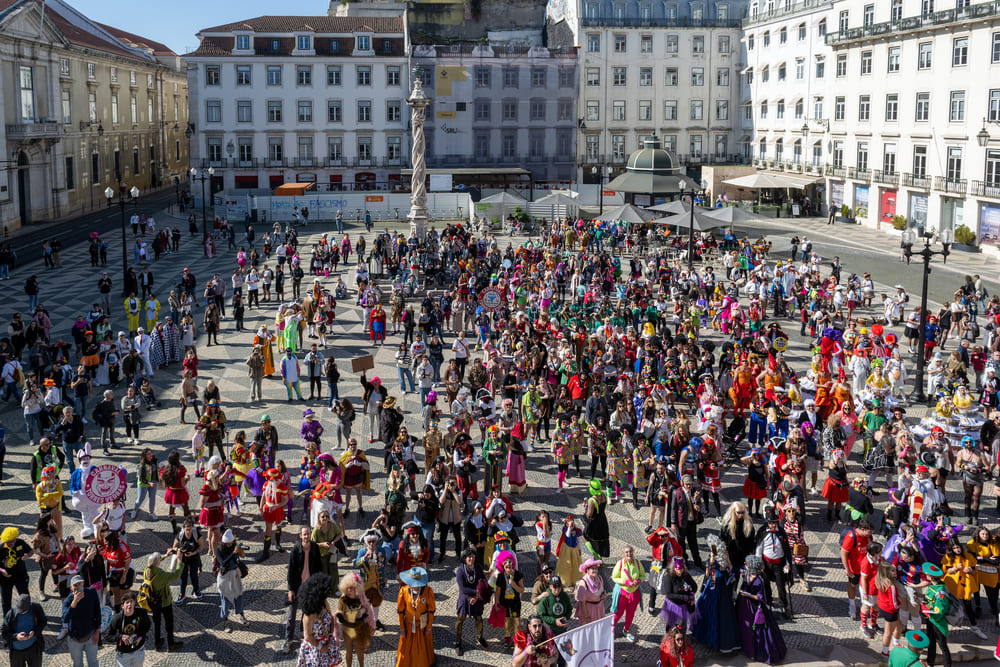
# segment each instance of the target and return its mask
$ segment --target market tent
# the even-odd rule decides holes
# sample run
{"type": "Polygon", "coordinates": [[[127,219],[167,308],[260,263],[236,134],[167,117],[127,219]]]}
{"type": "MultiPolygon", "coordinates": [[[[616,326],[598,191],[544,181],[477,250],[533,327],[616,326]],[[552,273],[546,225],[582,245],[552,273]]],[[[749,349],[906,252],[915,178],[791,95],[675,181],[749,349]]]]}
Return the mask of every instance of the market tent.
{"type": "Polygon", "coordinates": [[[819,180],[813,177],[763,172],[756,173],[723,181],[723,183],[740,188],[756,189],[767,188],[791,188],[802,189],[819,180]]]}
{"type": "Polygon", "coordinates": [[[675,215],[680,214],[687,214],[690,210],[690,203],[687,201],[683,201],[679,199],[673,201],[667,202],[653,206],[647,207],[647,210],[652,211],[666,213],[675,215]]]}
{"type": "Polygon", "coordinates": [[[506,219],[506,210],[509,205],[514,207],[527,205],[528,201],[524,198],[514,193],[503,191],[484,198],[477,203],[482,204],[500,205],[501,209],[501,220],[506,219]]]}
{"type": "Polygon", "coordinates": [[[604,221],[621,221],[636,224],[642,224],[648,222],[656,216],[649,211],[631,204],[626,204],[608,210],[603,214],[596,217],[593,219],[604,221]]]}
{"type": "Polygon", "coordinates": [[[728,207],[718,208],[704,214],[705,216],[722,222],[731,226],[736,223],[741,223],[759,220],[759,216],[753,214],[739,207],[732,206],[728,207]]]}
{"type": "MultiPolygon", "coordinates": [[[[705,213],[696,210],[694,216],[694,231],[706,231],[724,226],[728,223],[710,217],[705,213]]],[[[655,219],[651,222],[658,225],[668,225],[684,229],[689,229],[691,222],[691,214],[689,212],[677,214],[655,219]]]]}
{"type": "Polygon", "coordinates": [[[579,202],[578,198],[569,195],[564,192],[554,192],[533,202],[536,205],[560,206],[575,207],[579,207],[579,202]]]}

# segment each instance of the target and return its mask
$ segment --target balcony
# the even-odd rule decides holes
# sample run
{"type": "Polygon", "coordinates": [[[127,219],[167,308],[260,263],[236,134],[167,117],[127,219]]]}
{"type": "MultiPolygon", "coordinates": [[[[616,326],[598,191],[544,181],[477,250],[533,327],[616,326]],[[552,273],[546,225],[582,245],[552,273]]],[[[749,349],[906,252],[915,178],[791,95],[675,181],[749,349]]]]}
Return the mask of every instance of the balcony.
{"type": "Polygon", "coordinates": [[[740,19],[702,19],[680,18],[650,18],[646,19],[638,18],[592,17],[585,17],[580,20],[583,27],[609,27],[632,28],[740,28],[740,19]]]}
{"type": "Polygon", "coordinates": [[[613,154],[610,160],[610,164],[615,165],[624,165],[627,160],[627,156],[623,154],[613,154]]]}
{"type": "Polygon", "coordinates": [[[890,172],[883,170],[875,170],[873,178],[875,182],[879,183],[892,185],[894,186],[898,185],[899,179],[899,175],[895,172],[890,172]]]}
{"type": "Polygon", "coordinates": [[[370,157],[360,158],[356,157],[351,160],[351,166],[358,168],[371,168],[376,166],[376,163],[374,159],[370,157]]]}
{"type": "Polygon", "coordinates": [[[245,159],[240,159],[231,159],[232,167],[237,170],[256,170],[259,165],[259,161],[257,158],[245,159]]]}
{"type": "Polygon", "coordinates": [[[580,156],[579,161],[580,165],[601,165],[606,163],[606,156],[594,153],[589,153],[580,156]]]}
{"type": "Polygon", "coordinates": [[[791,161],[786,163],[786,171],[796,172],[801,173],[803,169],[803,165],[799,159],[794,159],[791,161]]]}
{"type": "Polygon", "coordinates": [[[293,164],[295,168],[313,168],[319,166],[319,162],[317,159],[310,157],[299,157],[294,160],[293,164]]]}
{"type": "Polygon", "coordinates": [[[974,196],[986,197],[1000,199],[1000,182],[986,182],[974,180],[971,184],[970,194],[974,196]]]}
{"type": "Polygon", "coordinates": [[[213,160],[209,158],[201,158],[200,163],[200,168],[203,169],[213,168],[216,169],[222,169],[227,167],[227,162],[223,157],[217,160],[213,160]]]}
{"type": "Polygon", "coordinates": [[[269,157],[264,159],[264,166],[269,167],[283,167],[287,166],[285,159],[281,158],[271,158],[269,157]]]}
{"type": "Polygon", "coordinates": [[[789,3],[789,8],[778,7],[768,11],[761,10],[755,15],[744,20],[744,25],[748,26],[757,23],[767,22],[785,16],[792,16],[801,13],[803,9],[807,9],[820,6],[824,4],[829,4],[828,0],[800,0],[800,2],[793,3],[789,3]]]}
{"type": "Polygon", "coordinates": [[[935,190],[947,193],[958,194],[965,194],[967,187],[967,180],[963,179],[953,179],[945,177],[935,177],[933,186],[935,190]]]}
{"type": "Polygon", "coordinates": [[[917,175],[910,173],[904,173],[902,176],[902,185],[905,187],[920,188],[918,189],[929,190],[931,183],[931,179],[923,175],[917,175]]]}
{"type": "Polygon", "coordinates": [[[847,174],[846,168],[841,165],[827,165],[824,170],[825,175],[829,176],[833,178],[844,179],[847,174]]]}
{"type": "Polygon", "coordinates": [[[838,32],[827,33],[825,40],[828,46],[845,45],[854,42],[886,37],[897,39],[904,33],[926,30],[974,21],[980,21],[989,17],[1000,16],[1000,4],[991,1],[960,8],[947,9],[922,16],[908,17],[896,22],[885,22],[838,32]]]}
{"type": "Polygon", "coordinates": [[[44,119],[39,121],[31,123],[13,124],[6,124],[5,128],[7,139],[15,141],[23,141],[39,139],[52,139],[59,138],[61,134],[61,126],[53,120],[44,119]]]}
{"type": "Polygon", "coordinates": [[[847,178],[862,181],[870,181],[871,177],[871,171],[867,169],[851,167],[847,171],[847,178]]]}
{"type": "Polygon", "coordinates": [[[332,156],[328,157],[326,162],[326,166],[331,167],[345,167],[345,161],[342,155],[332,156]]]}

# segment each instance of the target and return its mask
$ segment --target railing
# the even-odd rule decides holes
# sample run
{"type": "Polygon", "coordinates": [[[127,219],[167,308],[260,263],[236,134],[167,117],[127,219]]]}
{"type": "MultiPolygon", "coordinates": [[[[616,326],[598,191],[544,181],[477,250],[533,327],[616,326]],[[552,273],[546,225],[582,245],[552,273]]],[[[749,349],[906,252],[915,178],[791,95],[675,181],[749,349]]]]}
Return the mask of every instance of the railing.
{"type": "Polygon", "coordinates": [[[311,158],[304,158],[300,157],[293,160],[292,165],[296,168],[312,168],[318,166],[318,160],[311,158]]]}
{"type": "Polygon", "coordinates": [[[233,168],[239,170],[252,169],[254,170],[258,168],[259,164],[259,160],[255,158],[245,160],[239,159],[233,159],[231,160],[233,168]]]}
{"type": "Polygon", "coordinates": [[[5,130],[8,138],[15,140],[43,138],[51,138],[58,137],[61,132],[61,128],[59,124],[51,120],[41,120],[34,123],[12,124],[5,124],[5,130]]]}
{"type": "Polygon", "coordinates": [[[968,184],[966,179],[953,179],[945,177],[934,177],[934,189],[943,192],[959,194],[965,194],[968,184]]]}
{"type": "Polygon", "coordinates": [[[992,1],[959,8],[948,9],[922,16],[907,17],[895,22],[884,22],[837,32],[829,32],[825,39],[827,45],[836,45],[883,36],[928,29],[1000,15],[1000,3],[992,1]]]}
{"type": "Polygon", "coordinates": [[[996,198],[1000,198],[1000,182],[993,182],[987,183],[982,181],[975,180],[971,182],[970,195],[996,198]]]}
{"type": "Polygon", "coordinates": [[[767,22],[785,16],[790,16],[798,14],[807,9],[824,5],[832,5],[832,0],[797,0],[790,9],[786,9],[783,7],[773,9],[770,11],[759,11],[755,16],[749,17],[744,20],[744,25],[750,26],[756,23],[767,22]]]}
{"type": "Polygon", "coordinates": [[[287,167],[287,159],[279,159],[265,158],[264,162],[264,166],[269,167],[287,167]]]}
{"type": "Polygon", "coordinates": [[[592,17],[585,17],[580,20],[583,27],[612,27],[635,28],[740,28],[740,19],[695,19],[682,17],[674,18],[650,18],[646,19],[638,18],[592,17]]]}
{"type": "Polygon", "coordinates": [[[899,175],[895,172],[890,172],[883,170],[875,170],[873,178],[875,182],[886,184],[897,185],[899,180],[899,175]]]}
{"type": "Polygon", "coordinates": [[[842,179],[846,177],[847,173],[847,169],[841,165],[842,166],[834,165],[828,165],[825,169],[825,175],[835,178],[839,178],[842,179]]]}
{"type": "Polygon", "coordinates": [[[606,163],[606,156],[598,154],[583,154],[579,160],[580,164],[589,165],[600,165],[606,163]]]}
{"type": "Polygon", "coordinates": [[[931,184],[931,179],[928,177],[919,175],[915,175],[911,173],[904,173],[902,176],[902,185],[905,187],[910,187],[928,190],[931,184]]]}
{"type": "Polygon", "coordinates": [[[341,155],[336,157],[328,157],[326,162],[328,167],[341,167],[345,166],[345,160],[341,155]]]}
{"type": "Polygon", "coordinates": [[[871,178],[871,170],[859,168],[851,167],[847,169],[847,178],[856,180],[869,181],[871,178]]]}

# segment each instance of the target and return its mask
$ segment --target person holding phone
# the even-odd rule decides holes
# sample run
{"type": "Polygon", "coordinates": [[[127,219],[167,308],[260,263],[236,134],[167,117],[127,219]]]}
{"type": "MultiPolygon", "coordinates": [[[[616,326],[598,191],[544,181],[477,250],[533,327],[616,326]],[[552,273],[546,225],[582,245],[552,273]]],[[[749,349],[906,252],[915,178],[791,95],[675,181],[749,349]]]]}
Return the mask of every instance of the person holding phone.
{"type": "Polygon", "coordinates": [[[85,586],[84,577],[77,575],[70,581],[71,589],[70,595],[62,602],[62,621],[68,627],[67,644],[74,667],[83,667],[85,654],[88,667],[98,667],[98,645],[102,620],[98,593],[93,589],[85,586]]]}
{"type": "Polygon", "coordinates": [[[14,608],[4,615],[2,635],[9,648],[10,666],[41,667],[44,647],[43,631],[47,623],[46,615],[39,604],[32,602],[29,594],[22,594],[17,599],[14,608]]]}

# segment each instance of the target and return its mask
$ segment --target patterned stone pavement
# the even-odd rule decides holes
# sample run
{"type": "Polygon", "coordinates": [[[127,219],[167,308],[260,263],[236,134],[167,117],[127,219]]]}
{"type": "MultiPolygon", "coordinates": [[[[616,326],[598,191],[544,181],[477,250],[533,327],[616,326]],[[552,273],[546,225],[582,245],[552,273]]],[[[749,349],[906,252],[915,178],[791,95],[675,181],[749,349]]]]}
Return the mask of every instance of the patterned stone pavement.
{"type": "MultiPolygon", "coordinates": [[[[283,630],[287,554],[276,554],[265,564],[250,567],[245,600],[250,627],[223,635],[218,614],[218,595],[208,573],[201,576],[205,599],[175,607],[177,636],[186,643],[179,654],[147,652],[147,665],[195,665],[217,663],[228,665],[294,664],[294,656],[279,654],[283,630]]],[[[792,597],[797,620],[781,623],[792,664],[865,664],[878,662],[878,645],[863,638],[846,614],[836,532],[824,521],[825,502],[809,498],[806,510],[812,557],[812,594],[795,587],[792,597]]],[[[219,386],[231,433],[255,427],[264,411],[270,414],[281,435],[280,457],[295,471],[302,453],[297,431],[305,405],[316,408],[324,425],[331,426],[330,414],[319,409],[326,401],[287,404],[280,379],[265,380],[265,403],[246,405],[245,360],[256,325],[273,321],[273,303],[247,313],[245,333],[234,332],[231,318],[224,323],[220,346],[200,346],[199,386],[212,377],[219,386]]],[[[102,269],[89,267],[89,258],[82,249],[76,255],[64,254],[62,270],[46,271],[38,260],[16,268],[0,296],[0,318],[8,322],[11,312],[27,309],[22,287],[25,276],[35,271],[43,281],[41,301],[51,313],[54,337],[69,340],[69,325],[97,299],[96,283],[102,269]]],[[[8,431],[6,478],[0,490],[0,509],[10,523],[29,533],[38,511],[28,482],[29,451],[19,407],[3,406],[0,418],[8,431]]],[[[454,567],[458,564],[452,555],[444,565],[431,565],[430,576],[438,604],[434,633],[439,665],[510,664],[500,645],[502,632],[487,627],[490,649],[471,648],[459,659],[452,650],[455,601],[454,567]]],[[[180,448],[190,468],[189,426],[179,425],[175,398],[179,380],[178,365],[157,371],[154,382],[164,407],[145,414],[141,440],[155,449],[162,462],[170,449],[180,448]]],[[[557,524],[564,514],[581,512],[585,482],[573,476],[569,493],[556,496],[549,492],[555,472],[549,456],[538,451],[528,457],[528,490],[517,501],[517,510],[530,526],[535,511],[544,506],[557,524]]],[[[228,280],[233,264],[228,258],[205,259],[197,242],[185,236],[180,251],[151,264],[162,304],[187,265],[202,282],[216,272],[228,280]]],[[[347,371],[349,358],[372,351],[361,333],[360,310],[347,300],[339,303],[331,353],[336,354],[342,370],[341,395],[359,404],[362,390],[356,376],[347,371]]],[[[647,511],[635,511],[630,503],[613,505],[609,511],[612,528],[612,557],[617,560],[624,544],[635,544],[647,567],[649,553],[643,530],[647,511]]],[[[639,640],[635,645],[620,639],[616,645],[616,663],[655,666],[663,625],[642,611],[637,616],[639,640]]],[[[387,629],[376,636],[365,663],[376,667],[395,663],[398,624],[392,609],[397,589],[393,576],[380,616],[387,629]]],[[[142,514],[129,533],[139,572],[149,552],[166,550],[170,536],[169,523],[143,521],[142,514]]],[[[393,395],[400,397],[392,357],[400,336],[389,336],[389,344],[375,351],[376,369],[393,395]]],[[[46,666],[60,667],[71,664],[63,644],[54,642],[59,623],[53,621],[47,631],[46,666]]],[[[372,451],[373,491],[364,498],[369,511],[381,505],[384,481],[380,451],[372,451]]],[[[238,537],[259,549],[263,525],[242,517],[231,524],[238,537]]],[[[696,644],[698,664],[747,664],[741,656],[723,656],[696,644]]],[[[418,395],[409,394],[400,398],[411,432],[420,433],[418,395]]],[[[724,503],[738,499],[743,471],[731,468],[724,473],[724,503]]],[[[128,465],[132,484],[139,447],[127,446],[115,451],[111,460],[128,465]]],[[[804,343],[792,334],[791,362],[801,368],[806,360],[804,343]]],[[[969,631],[957,630],[951,644],[967,646],[966,659],[976,658],[969,631]]],[[[366,524],[355,512],[348,520],[349,536],[356,541],[366,524]]],[[[527,585],[537,576],[534,558],[524,557],[521,564],[527,585]]],[[[302,230],[302,247],[329,229],[312,225],[302,230]]],[[[115,331],[124,323],[120,298],[113,301],[113,323],[115,331]]],[[[58,617],[59,602],[54,597],[42,603],[51,620],[58,617]]],[[[700,541],[719,528],[712,517],[701,528],[700,541]]],[[[359,416],[354,433],[363,443],[368,421],[359,416]]],[[[101,665],[114,665],[113,648],[102,648],[101,665]]],[[[157,220],[186,229],[183,222],[160,214],[157,220]]],[[[996,623],[991,620],[983,624],[992,638],[996,636],[996,623]]],[[[79,529],[74,511],[67,522],[68,530],[79,529]]],[[[116,258],[121,249],[113,239],[108,256],[116,258]]],[[[107,267],[118,288],[117,263],[107,267]]],[[[532,537],[522,528],[522,553],[532,537]]],[[[86,435],[93,441],[100,437],[91,424],[86,435]]],[[[32,597],[38,599],[37,578],[32,576],[32,597]]],[[[162,518],[166,513],[160,493],[157,510],[162,518]]],[[[105,462],[96,446],[95,463],[105,462]]],[[[525,602],[524,615],[532,612],[530,602],[525,602]]],[[[296,531],[289,525],[284,542],[296,531]]],[[[323,447],[334,446],[329,436],[323,447]]],[[[332,286],[335,276],[323,280],[332,286]]],[[[341,573],[348,563],[341,559],[341,573]]]]}

